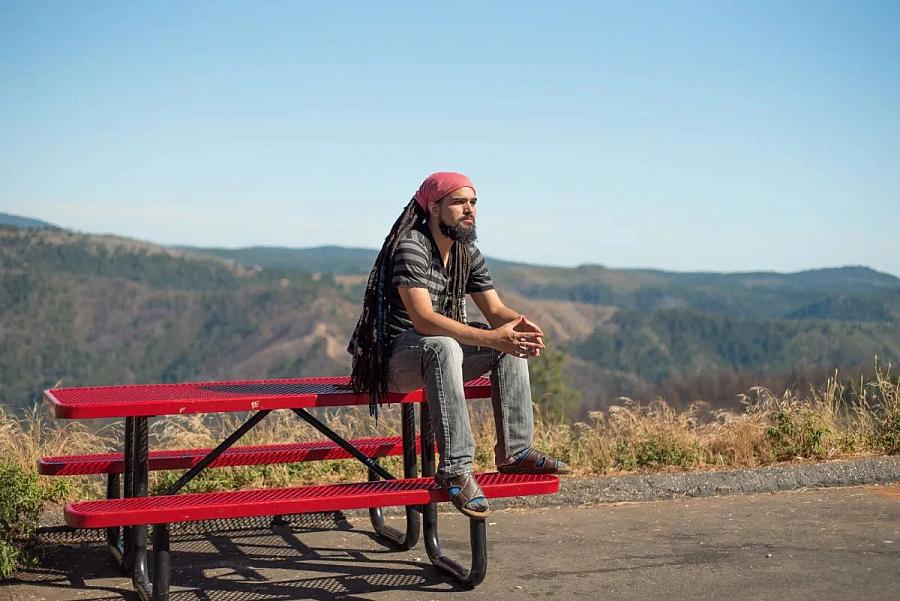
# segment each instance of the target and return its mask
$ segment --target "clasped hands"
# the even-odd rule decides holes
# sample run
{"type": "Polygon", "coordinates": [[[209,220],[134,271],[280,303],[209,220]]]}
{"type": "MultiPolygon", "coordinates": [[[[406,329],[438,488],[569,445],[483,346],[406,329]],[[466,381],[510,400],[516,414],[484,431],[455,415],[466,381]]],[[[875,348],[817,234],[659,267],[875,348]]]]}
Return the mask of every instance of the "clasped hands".
{"type": "Polygon", "coordinates": [[[546,347],[543,342],[543,332],[539,326],[522,315],[493,330],[498,340],[495,349],[517,357],[524,358],[531,356],[536,357],[540,356],[540,350],[546,347]]]}

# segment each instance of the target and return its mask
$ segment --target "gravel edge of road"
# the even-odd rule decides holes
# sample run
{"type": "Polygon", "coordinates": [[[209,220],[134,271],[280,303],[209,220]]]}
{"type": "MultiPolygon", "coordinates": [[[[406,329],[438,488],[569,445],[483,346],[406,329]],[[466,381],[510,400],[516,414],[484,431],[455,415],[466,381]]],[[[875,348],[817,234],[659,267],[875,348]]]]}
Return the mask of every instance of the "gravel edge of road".
{"type": "Polygon", "coordinates": [[[668,473],[639,474],[582,478],[562,477],[560,484],[560,492],[556,495],[541,495],[517,498],[491,500],[491,508],[536,507],[662,500],[683,497],[701,497],[773,492],[819,487],[846,486],[900,482],[900,456],[882,456],[857,459],[835,460],[811,463],[798,463],[758,468],[668,473]]]}
{"type": "MultiPolygon", "coordinates": [[[[755,468],[600,476],[586,478],[574,477],[561,477],[559,494],[491,499],[490,504],[493,511],[511,508],[529,508],[663,500],[676,498],[718,496],[773,492],[823,487],[881,484],[900,482],[900,455],[801,463],[755,468]]],[[[56,521],[58,513],[54,510],[52,519],[42,520],[42,530],[54,531],[60,527],[56,521]]],[[[399,516],[404,512],[403,507],[387,507],[383,509],[384,515],[399,516]]],[[[342,512],[347,517],[366,517],[368,510],[351,510],[342,512]]],[[[449,503],[439,504],[439,511],[455,511],[449,503]]]]}

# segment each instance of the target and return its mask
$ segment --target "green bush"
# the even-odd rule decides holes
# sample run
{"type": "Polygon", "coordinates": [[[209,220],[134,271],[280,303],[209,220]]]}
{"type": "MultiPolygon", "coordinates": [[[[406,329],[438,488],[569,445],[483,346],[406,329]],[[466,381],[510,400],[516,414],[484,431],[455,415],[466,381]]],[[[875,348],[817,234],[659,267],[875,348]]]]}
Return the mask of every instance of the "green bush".
{"type": "Polygon", "coordinates": [[[887,416],[883,421],[879,432],[876,437],[876,445],[884,452],[888,454],[900,454],[900,412],[895,413],[887,416]]]}
{"type": "Polygon", "coordinates": [[[37,525],[40,512],[44,502],[61,498],[66,492],[65,483],[59,481],[49,486],[42,483],[35,472],[10,461],[0,461],[0,509],[0,580],[7,578],[14,572],[17,565],[26,558],[25,549],[37,525]]]}
{"type": "Polygon", "coordinates": [[[765,433],[771,445],[775,461],[788,461],[799,458],[810,458],[821,459],[827,457],[833,432],[822,416],[814,411],[806,409],[797,411],[785,410],[775,411],[770,418],[770,424],[765,433]]]}
{"type": "Polygon", "coordinates": [[[648,438],[630,441],[626,440],[618,440],[615,446],[615,458],[619,468],[629,471],[645,468],[676,467],[687,468],[700,464],[703,460],[703,451],[699,446],[680,440],[673,436],[660,434],[648,438]]]}

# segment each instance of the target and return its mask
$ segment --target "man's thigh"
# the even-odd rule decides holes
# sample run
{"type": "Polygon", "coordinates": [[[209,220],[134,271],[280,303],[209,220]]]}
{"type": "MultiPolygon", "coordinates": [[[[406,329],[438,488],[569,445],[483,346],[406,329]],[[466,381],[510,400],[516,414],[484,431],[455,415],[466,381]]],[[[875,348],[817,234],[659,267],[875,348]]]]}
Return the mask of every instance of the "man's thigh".
{"type": "MultiPolygon", "coordinates": [[[[425,354],[429,338],[437,338],[419,335],[413,329],[399,335],[394,342],[388,368],[389,390],[399,392],[408,392],[424,386],[425,354]]],[[[477,347],[466,345],[460,345],[462,352],[462,363],[463,377],[465,381],[478,377],[490,371],[502,354],[497,351],[486,347],[477,347]]]]}
{"type": "Polygon", "coordinates": [[[421,388],[424,384],[424,356],[425,350],[424,337],[417,335],[410,330],[398,336],[394,343],[388,365],[388,389],[395,392],[407,392],[421,388]]]}

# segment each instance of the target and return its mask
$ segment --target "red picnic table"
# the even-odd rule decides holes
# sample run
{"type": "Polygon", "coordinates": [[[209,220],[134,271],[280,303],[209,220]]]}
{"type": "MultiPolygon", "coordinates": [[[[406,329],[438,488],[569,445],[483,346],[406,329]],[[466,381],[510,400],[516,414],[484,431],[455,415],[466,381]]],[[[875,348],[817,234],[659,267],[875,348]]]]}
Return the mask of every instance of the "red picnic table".
{"type": "MultiPolygon", "coordinates": [[[[388,544],[407,550],[416,545],[422,523],[426,549],[433,564],[469,588],[483,581],[487,562],[485,520],[470,519],[471,565],[468,569],[443,554],[438,537],[436,503],[449,500],[435,482],[435,444],[430,415],[422,389],[407,393],[386,393],[383,403],[402,403],[400,440],[386,438],[346,440],[309,412],[310,408],[369,404],[369,396],[350,391],[347,377],[229,381],[49,389],[44,393],[58,419],[125,418],[123,453],[43,458],[40,463],[41,474],[107,473],[107,499],[72,503],[65,507],[66,522],[72,527],[107,528],[108,547],[118,566],[130,575],[142,599],[166,600],[169,586],[169,523],[189,521],[368,508],[374,529],[388,544]],[[177,494],[188,483],[207,467],[324,459],[356,458],[368,468],[369,482],[273,489],[177,494]],[[252,412],[245,422],[213,449],[149,452],[148,419],[190,413],[252,412]],[[273,410],[280,409],[290,410],[326,436],[328,443],[297,443],[231,448],[238,440],[273,410]],[[148,474],[152,469],[190,468],[161,495],[148,497],[148,474]],[[384,524],[383,506],[406,505],[405,533],[384,524]],[[403,454],[403,479],[398,479],[378,463],[378,457],[392,454],[403,454]],[[155,569],[151,580],[147,564],[148,525],[154,525],[153,548],[155,569]],[[414,404],[420,403],[421,436],[417,440],[414,404]],[[416,448],[421,451],[421,478],[417,472],[416,448]]],[[[477,476],[487,497],[556,493],[560,484],[555,476],[491,474],[477,476]]],[[[491,382],[482,376],[465,384],[466,398],[489,398],[491,382]]]]}

